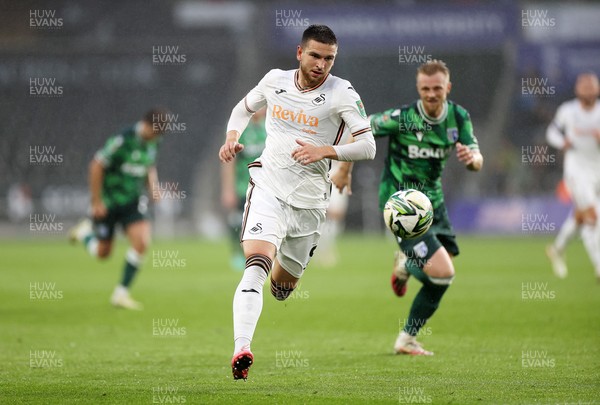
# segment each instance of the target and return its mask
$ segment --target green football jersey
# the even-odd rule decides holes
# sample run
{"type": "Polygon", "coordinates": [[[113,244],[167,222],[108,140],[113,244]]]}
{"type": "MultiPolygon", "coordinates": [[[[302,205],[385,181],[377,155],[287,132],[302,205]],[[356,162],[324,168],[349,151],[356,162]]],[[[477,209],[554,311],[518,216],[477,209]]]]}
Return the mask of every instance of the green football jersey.
{"type": "Polygon", "coordinates": [[[264,121],[256,122],[251,121],[241,136],[239,142],[244,145],[244,149],[240,153],[236,155],[235,166],[236,183],[235,185],[237,196],[244,200],[250,177],[249,171],[247,166],[261,155],[265,147],[266,133],[264,121]]]}
{"type": "Polygon", "coordinates": [[[411,188],[419,190],[429,197],[434,208],[439,207],[444,201],[441,180],[442,172],[448,158],[458,142],[474,150],[480,150],[474,133],[468,110],[448,100],[440,117],[434,118],[427,116],[420,100],[413,104],[371,115],[371,126],[375,137],[390,136],[385,168],[382,174],[379,192],[380,208],[383,209],[384,204],[393,193],[399,190],[411,188]]]}
{"type": "Polygon", "coordinates": [[[141,138],[132,127],[115,136],[110,137],[103,148],[96,153],[95,158],[101,162],[104,167],[104,175],[102,191],[103,201],[108,208],[130,204],[138,201],[139,197],[145,193],[146,189],[148,169],[155,165],[157,152],[158,140],[146,141],[141,138]]]}

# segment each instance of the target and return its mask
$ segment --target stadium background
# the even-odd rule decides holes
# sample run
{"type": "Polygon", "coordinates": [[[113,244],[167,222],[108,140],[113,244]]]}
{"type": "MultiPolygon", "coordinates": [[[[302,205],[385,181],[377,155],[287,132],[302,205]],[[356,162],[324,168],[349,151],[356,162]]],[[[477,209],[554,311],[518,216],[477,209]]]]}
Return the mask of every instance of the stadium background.
{"type": "Polygon", "coordinates": [[[574,76],[585,69],[600,73],[600,7],[597,2],[368,1],[319,2],[137,1],[0,1],[0,403],[258,403],[318,403],[593,404],[600,398],[600,296],[583,243],[573,243],[568,250],[569,278],[556,279],[543,252],[570,209],[554,195],[561,173],[562,155],[545,145],[544,132],[559,103],[571,98],[574,76]],[[388,287],[394,241],[384,230],[377,207],[377,185],[387,141],[378,141],[378,158],[356,165],[347,232],[339,238],[340,263],[330,269],[314,260],[291,298],[280,303],[267,294],[253,346],[256,362],[246,383],[231,380],[231,298],[241,274],[230,269],[230,246],[224,235],[224,214],[219,206],[219,165],[217,154],[231,107],[272,67],[296,68],[295,47],[303,28],[310,23],[329,23],[339,37],[340,51],[333,73],[350,80],[362,96],[367,112],[375,112],[415,100],[414,71],[423,59],[440,58],[449,63],[454,87],[450,97],[470,110],[485,159],[482,173],[468,173],[451,156],[445,175],[445,191],[462,252],[456,259],[457,277],[436,315],[428,322],[420,339],[435,357],[393,356],[391,348],[419,286],[410,280],[407,296],[399,300],[388,287]],[[127,245],[121,236],[108,263],[91,259],[81,247],[66,244],[67,229],[87,213],[87,169],[89,161],[108,136],[133,123],[153,105],[168,106],[172,112],[173,133],[166,136],[159,154],[160,187],[174,192],[156,207],[155,236],[132,294],[146,306],[143,312],[117,311],[108,304],[109,294],[120,274],[127,245]]]}
{"type": "MultiPolygon", "coordinates": [[[[414,86],[415,69],[424,59],[438,58],[447,62],[452,72],[453,91],[450,98],[469,109],[486,162],[481,176],[465,172],[453,157],[445,174],[445,190],[452,217],[459,232],[530,234],[522,225],[540,213],[538,231],[548,233],[548,224],[560,224],[569,207],[555,199],[555,187],[561,176],[561,155],[545,145],[544,132],[558,104],[572,97],[573,78],[581,70],[600,71],[600,6],[592,1],[565,5],[558,2],[381,2],[339,2],[323,7],[314,2],[252,2],[134,1],[122,2],[99,1],[3,2],[0,29],[0,132],[0,219],[4,236],[38,237],[57,232],[36,232],[32,236],[30,214],[48,214],[65,228],[87,213],[88,197],[86,180],[88,162],[108,136],[129,125],[152,105],[167,106],[173,113],[174,132],[164,138],[158,164],[161,183],[179,192],[162,202],[157,213],[157,234],[166,237],[177,235],[221,236],[224,227],[219,202],[219,163],[216,153],[222,141],[225,124],[232,107],[271,67],[295,68],[295,46],[302,31],[309,23],[327,23],[337,32],[340,47],[333,73],[350,80],[361,95],[369,114],[413,101],[417,96],[414,86]],[[61,94],[36,96],[39,89],[61,94]],[[159,54],[172,56],[160,64],[159,54]]],[[[376,161],[357,164],[347,224],[352,231],[377,231],[382,229],[376,201],[377,182],[386,150],[386,141],[379,141],[376,161]]]]}

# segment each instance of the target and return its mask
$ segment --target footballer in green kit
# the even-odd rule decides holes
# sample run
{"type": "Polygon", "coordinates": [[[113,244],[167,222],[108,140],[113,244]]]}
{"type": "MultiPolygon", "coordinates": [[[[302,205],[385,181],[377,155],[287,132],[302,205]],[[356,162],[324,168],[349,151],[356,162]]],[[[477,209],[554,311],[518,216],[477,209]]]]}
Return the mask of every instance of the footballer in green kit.
{"type": "Polygon", "coordinates": [[[152,199],[158,200],[160,193],[153,192],[153,187],[159,185],[155,163],[157,155],[157,150],[164,125],[168,120],[168,114],[165,110],[155,109],[146,113],[144,118],[131,127],[108,139],[104,147],[96,153],[89,166],[89,183],[91,198],[92,222],[88,219],[82,221],[69,232],[71,241],[81,241],[92,256],[102,259],[109,257],[112,249],[115,227],[121,225],[130,243],[126,256],[121,282],[116,286],[110,301],[115,307],[129,309],[141,309],[142,305],[130,297],[129,288],[143,261],[143,256],[149,245],[151,236],[151,227],[147,216],[148,198],[145,193],[147,189],[152,199]]]}
{"type": "Polygon", "coordinates": [[[414,300],[404,326],[395,343],[394,349],[397,354],[428,355],[434,354],[422,348],[416,337],[419,331],[438,308],[443,295],[451,283],[455,274],[452,257],[458,255],[459,251],[444,202],[441,180],[442,172],[448,159],[455,149],[458,160],[464,164],[468,170],[477,171],[481,169],[483,161],[468,112],[462,107],[447,99],[451,86],[449,69],[442,61],[432,60],[420,66],[417,71],[417,88],[420,99],[413,104],[370,116],[374,137],[389,136],[389,147],[384,170],[382,174],[379,195],[381,208],[394,192],[402,189],[415,188],[427,195],[433,204],[434,218],[431,228],[423,236],[408,240],[399,240],[400,251],[396,253],[392,278],[392,287],[397,296],[405,295],[408,278],[412,275],[424,284],[414,300]]]}
{"type": "Polygon", "coordinates": [[[420,98],[414,103],[370,116],[372,130],[375,137],[389,137],[389,146],[379,190],[380,209],[392,194],[401,189],[418,189],[431,200],[434,212],[434,219],[431,228],[422,236],[408,240],[398,240],[400,250],[396,252],[392,277],[392,288],[397,296],[405,296],[407,283],[411,274],[424,284],[414,300],[408,316],[393,348],[397,354],[428,355],[434,354],[424,349],[416,339],[419,332],[438,307],[455,274],[452,257],[458,255],[459,251],[444,202],[441,180],[442,172],[449,157],[455,152],[458,159],[468,170],[477,171],[481,169],[483,161],[468,112],[462,107],[447,99],[451,86],[449,69],[442,61],[432,60],[420,66],[417,71],[417,88],[420,98]]]}

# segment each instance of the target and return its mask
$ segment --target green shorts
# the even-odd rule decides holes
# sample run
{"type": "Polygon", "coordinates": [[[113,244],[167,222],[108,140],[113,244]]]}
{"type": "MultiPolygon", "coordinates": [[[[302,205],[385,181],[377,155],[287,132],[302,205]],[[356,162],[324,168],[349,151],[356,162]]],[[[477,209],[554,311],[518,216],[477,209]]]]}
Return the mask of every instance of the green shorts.
{"type": "Polygon", "coordinates": [[[147,197],[140,197],[139,201],[123,205],[110,208],[106,216],[100,219],[94,219],[93,224],[94,233],[98,240],[112,240],[114,236],[114,232],[116,224],[120,224],[123,230],[127,228],[129,224],[140,221],[148,220],[147,211],[147,197]]]}
{"type": "Polygon", "coordinates": [[[423,236],[413,239],[407,240],[403,240],[398,244],[409,260],[414,259],[415,265],[422,269],[425,264],[440,247],[444,247],[451,256],[459,256],[459,248],[456,242],[456,238],[449,220],[446,208],[443,204],[434,210],[434,218],[430,229],[423,236]]]}

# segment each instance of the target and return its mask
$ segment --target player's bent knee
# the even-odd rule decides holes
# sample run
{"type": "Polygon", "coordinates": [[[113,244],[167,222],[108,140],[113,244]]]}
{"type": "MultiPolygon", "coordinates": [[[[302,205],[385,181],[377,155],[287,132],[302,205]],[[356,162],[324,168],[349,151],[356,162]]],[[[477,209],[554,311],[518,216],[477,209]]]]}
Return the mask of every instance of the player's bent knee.
{"type": "Polygon", "coordinates": [[[274,297],[279,301],[283,301],[287,299],[292,293],[295,288],[295,283],[286,282],[278,283],[271,279],[271,292],[274,297]]]}
{"type": "Polygon", "coordinates": [[[144,255],[147,250],[149,246],[149,243],[147,242],[143,242],[135,245],[134,248],[138,254],[143,255],[144,255]]]}
{"type": "Polygon", "coordinates": [[[110,244],[105,244],[101,242],[98,246],[97,251],[97,257],[100,259],[105,259],[109,258],[111,253],[112,247],[110,244]]]}

